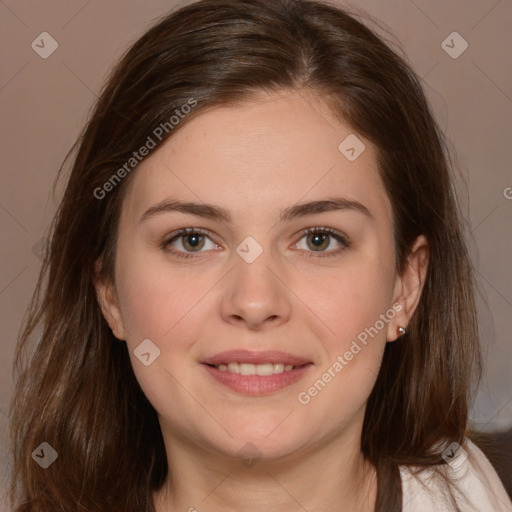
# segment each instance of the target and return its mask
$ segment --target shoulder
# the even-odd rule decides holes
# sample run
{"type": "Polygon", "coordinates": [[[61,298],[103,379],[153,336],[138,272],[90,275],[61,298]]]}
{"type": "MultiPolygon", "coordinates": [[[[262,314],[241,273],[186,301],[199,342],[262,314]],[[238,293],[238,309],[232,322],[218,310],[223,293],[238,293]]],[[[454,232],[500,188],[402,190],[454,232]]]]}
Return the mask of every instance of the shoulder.
{"type": "Polygon", "coordinates": [[[430,512],[434,510],[441,512],[450,512],[454,510],[448,489],[442,477],[443,472],[452,486],[453,498],[461,509],[465,512],[512,512],[512,503],[505,490],[496,472],[489,461],[483,453],[473,442],[466,438],[462,446],[456,444],[450,445],[444,453],[447,464],[425,469],[400,466],[400,472],[402,481],[403,499],[403,512],[430,512]]]}

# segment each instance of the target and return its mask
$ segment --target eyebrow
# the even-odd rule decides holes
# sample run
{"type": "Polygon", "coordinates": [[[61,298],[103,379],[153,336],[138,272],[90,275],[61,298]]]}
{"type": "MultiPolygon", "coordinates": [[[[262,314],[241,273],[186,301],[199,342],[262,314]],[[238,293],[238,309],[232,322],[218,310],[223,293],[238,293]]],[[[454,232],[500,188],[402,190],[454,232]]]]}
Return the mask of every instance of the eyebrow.
{"type": "MultiPolygon", "coordinates": [[[[346,210],[359,212],[373,220],[373,216],[367,207],[357,201],[339,197],[320,200],[294,205],[281,211],[278,221],[280,223],[303,217],[310,215],[333,211],[341,211],[346,210]]],[[[222,221],[228,224],[232,223],[232,217],[229,211],[221,207],[210,204],[204,203],[185,202],[173,199],[167,199],[149,208],[141,217],[140,223],[152,217],[168,212],[179,212],[194,215],[205,218],[222,221]]]]}

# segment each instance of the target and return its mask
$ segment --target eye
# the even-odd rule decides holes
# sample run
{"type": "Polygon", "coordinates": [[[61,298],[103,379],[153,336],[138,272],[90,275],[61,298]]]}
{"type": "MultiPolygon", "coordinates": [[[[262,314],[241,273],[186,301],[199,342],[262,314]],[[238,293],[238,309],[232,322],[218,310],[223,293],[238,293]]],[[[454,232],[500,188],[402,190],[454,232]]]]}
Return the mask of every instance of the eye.
{"type": "Polygon", "coordinates": [[[180,257],[189,258],[194,257],[193,253],[200,252],[206,245],[206,249],[215,249],[219,246],[211,240],[208,235],[207,232],[197,228],[183,228],[172,234],[170,238],[163,242],[162,248],[180,257]],[[211,246],[207,247],[206,239],[210,239],[211,246]],[[174,247],[171,249],[168,247],[174,247]]]}
{"type": "MultiPolygon", "coordinates": [[[[347,237],[336,231],[330,228],[324,227],[313,227],[305,230],[301,233],[302,237],[295,245],[301,250],[305,252],[306,257],[329,257],[338,255],[349,247],[351,247],[347,237]],[[300,246],[300,242],[306,238],[306,248],[300,246]],[[334,244],[338,248],[331,248],[334,244]]],[[[200,253],[204,250],[220,248],[217,244],[211,240],[207,231],[197,228],[183,228],[173,233],[162,244],[162,248],[174,255],[185,258],[193,258],[195,253],[200,253]],[[212,244],[208,247],[207,240],[212,244]]]]}
{"type": "Polygon", "coordinates": [[[340,233],[330,228],[322,227],[315,227],[313,228],[308,228],[302,232],[302,237],[296,245],[299,246],[301,240],[305,238],[306,240],[306,248],[300,246],[299,249],[304,250],[308,253],[306,257],[329,257],[338,255],[350,246],[348,239],[340,233]],[[327,251],[332,245],[339,246],[331,250],[327,251]],[[326,253],[324,254],[312,254],[314,253],[326,253]],[[333,240],[335,241],[333,245],[333,240]]]}

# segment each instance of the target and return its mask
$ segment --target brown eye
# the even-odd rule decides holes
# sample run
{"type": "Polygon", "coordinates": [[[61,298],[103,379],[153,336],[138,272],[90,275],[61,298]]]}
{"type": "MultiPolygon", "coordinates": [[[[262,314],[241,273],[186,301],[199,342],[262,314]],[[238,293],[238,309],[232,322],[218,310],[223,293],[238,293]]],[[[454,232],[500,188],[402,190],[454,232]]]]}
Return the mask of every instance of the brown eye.
{"type": "Polygon", "coordinates": [[[307,257],[311,257],[316,256],[320,257],[335,256],[342,252],[350,246],[347,238],[340,233],[329,228],[309,228],[303,232],[301,240],[306,238],[306,247],[300,247],[300,240],[297,244],[298,248],[306,252],[307,257]],[[313,255],[312,253],[318,253],[317,255],[313,255]]]}
{"type": "Polygon", "coordinates": [[[314,250],[322,250],[328,248],[330,240],[331,235],[324,233],[313,233],[312,235],[308,235],[307,239],[308,241],[308,247],[314,250]]]}
{"type": "Polygon", "coordinates": [[[197,233],[190,234],[182,235],[181,240],[183,247],[187,250],[193,251],[197,251],[201,249],[205,244],[204,235],[197,233]]]}
{"type": "Polygon", "coordinates": [[[174,255],[184,257],[193,257],[193,253],[199,253],[204,252],[203,249],[215,249],[219,246],[213,242],[206,232],[195,228],[186,228],[176,232],[162,244],[162,249],[169,252],[174,255]],[[210,245],[208,248],[208,240],[210,245]]]}

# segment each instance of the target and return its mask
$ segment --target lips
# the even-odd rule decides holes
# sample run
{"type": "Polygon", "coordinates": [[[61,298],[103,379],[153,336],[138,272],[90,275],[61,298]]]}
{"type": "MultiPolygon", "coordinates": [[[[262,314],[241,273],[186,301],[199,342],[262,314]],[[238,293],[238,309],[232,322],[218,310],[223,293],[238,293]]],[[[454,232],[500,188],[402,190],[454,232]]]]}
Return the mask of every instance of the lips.
{"type": "Polygon", "coordinates": [[[211,357],[206,357],[201,363],[216,366],[221,364],[228,365],[229,363],[248,364],[258,365],[263,364],[279,364],[297,366],[301,366],[312,362],[306,359],[280,351],[262,351],[235,350],[218,353],[211,357]]]}
{"type": "Polygon", "coordinates": [[[219,353],[202,361],[203,366],[214,380],[238,393],[255,396],[268,394],[277,391],[293,384],[303,377],[309,370],[313,363],[301,357],[279,351],[256,351],[238,350],[219,353]]]}

